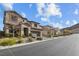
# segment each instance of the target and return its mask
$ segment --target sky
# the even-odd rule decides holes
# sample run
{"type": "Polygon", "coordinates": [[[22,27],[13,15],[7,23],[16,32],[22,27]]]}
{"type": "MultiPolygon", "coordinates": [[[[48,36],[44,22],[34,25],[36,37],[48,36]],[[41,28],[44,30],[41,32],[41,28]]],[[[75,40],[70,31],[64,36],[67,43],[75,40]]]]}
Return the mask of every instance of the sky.
{"type": "Polygon", "coordinates": [[[79,4],[73,3],[55,3],[57,4],[53,3],[0,3],[0,30],[3,30],[4,25],[3,22],[4,15],[4,11],[13,11],[11,10],[15,11],[25,18],[26,18],[31,21],[39,22],[41,26],[42,24],[44,26],[45,25],[49,25],[53,27],[63,28],[68,27],[69,27],[78,23],[79,23],[79,4]]]}

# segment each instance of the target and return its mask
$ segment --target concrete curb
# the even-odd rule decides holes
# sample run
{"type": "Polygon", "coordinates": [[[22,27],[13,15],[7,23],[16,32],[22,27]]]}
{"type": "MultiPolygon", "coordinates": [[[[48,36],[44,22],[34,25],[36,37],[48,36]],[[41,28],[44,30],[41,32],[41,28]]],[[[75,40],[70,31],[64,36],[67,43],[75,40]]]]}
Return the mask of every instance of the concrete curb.
{"type": "Polygon", "coordinates": [[[10,46],[0,46],[0,50],[11,48],[18,47],[26,45],[30,45],[36,43],[44,42],[45,41],[51,40],[53,39],[48,39],[48,40],[36,41],[27,43],[23,43],[10,46]]]}
{"type": "Polygon", "coordinates": [[[7,49],[11,48],[18,47],[26,45],[30,45],[36,43],[38,43],[46,41],[52,40],[60,38],[63,38],[62,37],[58,37],[51,39],[52,38],[48,38],[47,40],[36,41],[27,43],[18,44],[11,46],[4,46],[6,47],[0,46],[0,50],[7,49]]]}

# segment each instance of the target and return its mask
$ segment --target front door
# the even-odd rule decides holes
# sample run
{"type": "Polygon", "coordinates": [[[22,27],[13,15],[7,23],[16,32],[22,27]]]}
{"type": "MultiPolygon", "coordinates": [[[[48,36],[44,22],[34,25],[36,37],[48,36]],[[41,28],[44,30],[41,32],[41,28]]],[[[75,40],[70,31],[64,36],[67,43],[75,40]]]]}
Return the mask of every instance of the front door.
{"type": "Polygon", "coordinates": [[[24,28],[24,35],[27,36],[28,36],[28,28],[24,28]]]}

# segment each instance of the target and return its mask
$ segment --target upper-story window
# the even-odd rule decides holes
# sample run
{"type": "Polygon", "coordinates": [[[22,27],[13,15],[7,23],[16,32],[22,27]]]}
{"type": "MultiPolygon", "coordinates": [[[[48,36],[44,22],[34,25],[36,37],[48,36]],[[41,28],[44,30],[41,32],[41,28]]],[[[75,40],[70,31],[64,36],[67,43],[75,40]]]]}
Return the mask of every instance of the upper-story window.
{"type": "Polygon", "coordinates": [[[18,16],[11,16],[12,21],[16,22],[18,18],[16,17],[18,16]]]}
{"type": "Polygon", "coordinates": [[[27,22],[28,21],[24,19],[23,22],[27,22]]]}
{"type": "Polygon", "coordinates": [[[25,20],[22,21],[25,22],[25,20]]]}
{"type": "Polygon", "coordinates": [[[37,24],[34,24],[34,27],[37,27],[37,24]]]}

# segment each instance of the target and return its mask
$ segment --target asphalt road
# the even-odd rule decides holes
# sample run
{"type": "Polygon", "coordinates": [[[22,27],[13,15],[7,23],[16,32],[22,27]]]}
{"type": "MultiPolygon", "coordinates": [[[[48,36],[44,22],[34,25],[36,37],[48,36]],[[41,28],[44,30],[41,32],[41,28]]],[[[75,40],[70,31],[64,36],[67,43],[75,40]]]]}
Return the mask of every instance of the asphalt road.
{"type": "Polygon", "coordinates": [[[19,47],[12,48],[1,50],[0,51],[0,56],[79,56],[79,34],[72,34],[74,35],[66,36],[65,36],[61,38],[56,39],[52,40],[54,39],[48,41],[37,43],[32,44],[19,47]]]}

